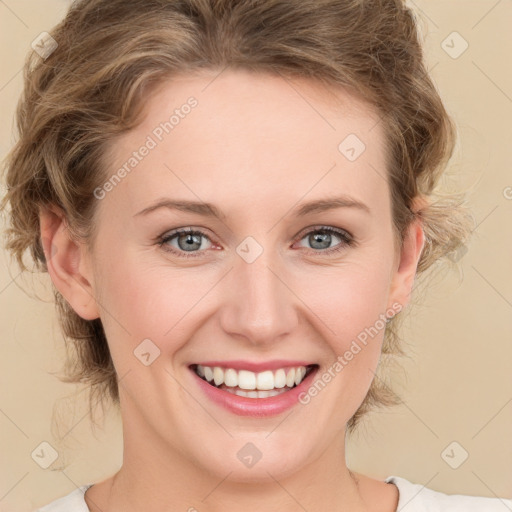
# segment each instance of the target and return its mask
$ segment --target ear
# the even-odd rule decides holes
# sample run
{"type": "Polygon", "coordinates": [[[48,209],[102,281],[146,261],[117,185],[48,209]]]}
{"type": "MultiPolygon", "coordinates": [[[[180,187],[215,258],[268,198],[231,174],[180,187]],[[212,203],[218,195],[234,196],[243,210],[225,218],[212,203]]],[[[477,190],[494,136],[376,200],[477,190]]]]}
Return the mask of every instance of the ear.
{"type": "Polygon", "coordinates": [[[41,240],[46,260],[48,272],[56,288],[79,316],[87,320],[92,320],[100,317],[94,294],[94,289],[91,283],[91,274],[85,244],[79,244],[71,238],[67,225],[65,214],[55,206],[50,206],[40,209],[39,217],[40,223],[41,240]]]}
{"type": "MultiPolygon", "coordinates": [[[[425,242],[425,238],[422,219],[418,217],[412,221],[406,231],[399,257],[399,261],[392,277],[389,308],[394,303],[399,303],[403,309],[409,303],[419,261],[425,242]]],[[[412,211],[416,212],[428,204],[426,198],[418,196],[413,202],[412,211]]]]}

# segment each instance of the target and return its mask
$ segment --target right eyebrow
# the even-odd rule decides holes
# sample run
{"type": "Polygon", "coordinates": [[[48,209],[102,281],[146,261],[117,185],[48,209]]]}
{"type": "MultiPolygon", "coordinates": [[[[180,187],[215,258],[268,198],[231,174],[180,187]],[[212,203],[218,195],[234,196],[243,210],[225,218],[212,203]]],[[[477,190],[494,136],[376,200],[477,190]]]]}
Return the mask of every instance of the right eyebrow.
{"type": "Polygon", "coordinates": [[[225,221],[226,217],[219,209],[213,205],[208,203],[182,200],[173,200],[168,198],[164,198],[138,212],[133,216],[146,215],[156,210],[161,208],[174,209],[186,212],[193,213],[204,216],[215,216],[225,221]]]}

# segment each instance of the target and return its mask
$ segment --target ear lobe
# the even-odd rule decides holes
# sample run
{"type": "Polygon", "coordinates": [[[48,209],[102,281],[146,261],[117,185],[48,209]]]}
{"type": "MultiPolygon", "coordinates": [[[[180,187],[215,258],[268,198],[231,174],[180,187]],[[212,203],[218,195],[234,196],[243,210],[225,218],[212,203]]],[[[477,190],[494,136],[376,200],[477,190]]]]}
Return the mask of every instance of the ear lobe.
{"type": "Polygon", "coordinates": [[[40,222],[41,241],[46,259],[47,268],[53,283],[57,289],[79,316],[87,320],[93,320],[100,316],[94,294],[94,289],[90,281],[90,277],[84,274],[83,268],[88,268],[84,264],[86,256],[85,247],[72,239],[67,226],[64,213],[58,207],[52,206],[40,210],[39,218],[40,222]]]}
{"type": "Polygon", "coordinates": [[[398,267],[393,274],[390,297],[391,303],[396,302],[400,303],[403,309],[410,301],[410,296],[414,282],[417,268],[425,242],[425,238],[421,219],[417,219],[412,221],[407,230],[402,247],[398,267]]]}

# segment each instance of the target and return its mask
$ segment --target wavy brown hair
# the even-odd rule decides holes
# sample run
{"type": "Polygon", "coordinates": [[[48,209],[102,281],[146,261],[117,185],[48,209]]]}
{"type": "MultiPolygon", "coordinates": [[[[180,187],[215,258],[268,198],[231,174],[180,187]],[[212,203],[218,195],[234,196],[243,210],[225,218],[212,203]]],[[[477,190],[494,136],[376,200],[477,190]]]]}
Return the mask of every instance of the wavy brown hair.
{"type": "MultiPolygon", "coordinates": [[[[116,136],[138,125],[148,91],[174,75],[206,69],[214,71],[237,68],[309,79],[334,91],[342,88],[377,108],[386,138],[388,178],[391,192],[393,225],[398,248],[411,221],[421,216],[426,240],[416,273],[422,273],[440,259],[457,252],[471,232],[473,221],[460,196],[435,200],[435,188],[453,152],[456,131],[426,68],[415,14],[400,0],[78,0],[73,3],[64,20],[49,33],[59,45],[45,60],[35,53],[28,55],[24,70],[24,89],[17,110],[18,141],[6,159],[5,176],[7,191],[1,206],[8,214],[5,248],[13,254],[22,270],[28,270],[23,257],[28,249],[36,271],[48,271],[40,237],[39,208],[54,204],[64,211],[71,235],[93,244],[97,201],[92,191],[108,179],[108,171],[102,159],[116,136]],[[430,199],[421,209],[413,211],[411,202],[419,195],[430,199]]],[[[64,380],[88,384],[91,404],[109,397],[119,404],[118,381],[100,318],[90,321],[80,317],[53,287],[61,327],[69,350],[64,380]]],[[[346,427],[352,433],[362,416],[376,407],[400,404],[400,397],[377,375],[359,408],[346,427]]],[[[402,315],[396,316],[386,326],[382,352],[388,362],[403,353],[398,326],[402,315]]]]}

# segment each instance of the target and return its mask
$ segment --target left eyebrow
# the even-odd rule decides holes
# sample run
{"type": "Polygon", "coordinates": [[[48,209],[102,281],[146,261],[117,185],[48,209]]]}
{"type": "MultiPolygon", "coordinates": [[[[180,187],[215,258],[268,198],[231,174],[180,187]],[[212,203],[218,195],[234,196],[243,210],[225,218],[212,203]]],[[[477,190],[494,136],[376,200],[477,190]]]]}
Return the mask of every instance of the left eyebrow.
{"type": "Polygon", "coordinates": [[[318,200],[306,203],[299,207],[295,213],[297,216],[301,217],[311,213],[316,213],[333,209],[345,207],[346,208],[355,208],[370,214],[371,212],[369,207],[365,204],[358,200],[349,196],[344,195],[338,197],[322,200],[318,200]]]}

